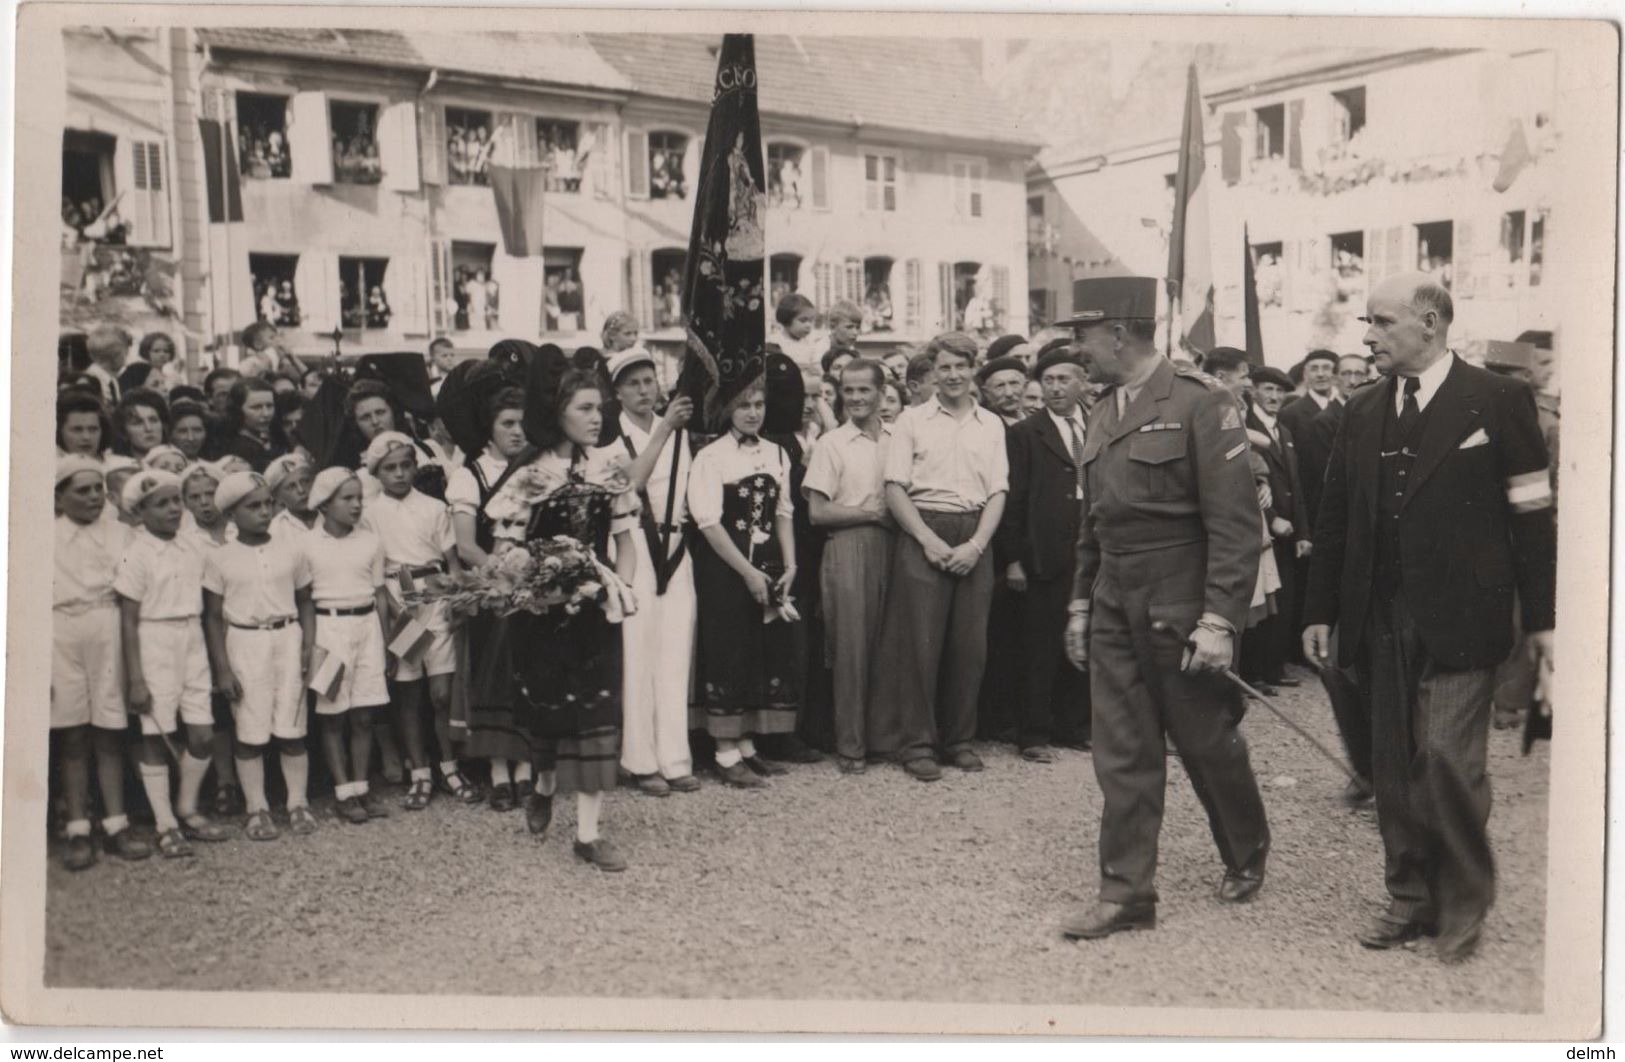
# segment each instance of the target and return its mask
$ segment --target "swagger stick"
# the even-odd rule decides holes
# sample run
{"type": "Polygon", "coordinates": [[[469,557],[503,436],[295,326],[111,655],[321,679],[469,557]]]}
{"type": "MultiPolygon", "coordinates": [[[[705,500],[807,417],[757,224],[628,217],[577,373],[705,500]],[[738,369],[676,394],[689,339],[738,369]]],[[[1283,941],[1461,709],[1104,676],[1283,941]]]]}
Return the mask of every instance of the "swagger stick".
{"type": "MultiPolygon", "coordinates": [[[[1308,732],[1271,701],[1242,679],[1229,667],[1219,669],[1217,673],[1263,705],[1294,732],[1312,745],[1329,761],[1334,764],[1351,780],[1358,778],[1349,766],[1323,743],[1308,732]]],[[[1192,644],[1189,639],[1182,639],[1173,627],[1162,621],[1154,621],[1151,626],[1154,633],[1179,640],[1188,645],[1192,644]]]]}

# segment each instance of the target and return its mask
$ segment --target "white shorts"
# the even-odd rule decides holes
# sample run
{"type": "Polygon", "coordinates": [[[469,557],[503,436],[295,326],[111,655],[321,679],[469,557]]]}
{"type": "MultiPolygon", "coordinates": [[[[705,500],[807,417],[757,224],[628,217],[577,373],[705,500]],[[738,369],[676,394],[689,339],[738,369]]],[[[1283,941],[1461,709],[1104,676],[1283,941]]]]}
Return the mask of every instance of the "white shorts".
{"type": "Polygon", "coordinates": [[[151,712],[141,716],[142,733],[148,735],[175,732],[178,723],[213,727],[210,673],[200,616],[176,621],[142,621],[139,627],[140,661],[152,702],[151,712]]]}
{"type": "Polygon", "coordinates": [[[336,695],[329,700],[318,691],[315,708],[318,715],[338,715],[354,707],[371,707],[389,704],[385,672],[385,643],[376,611],[361,615],[343,616],[316,615],[316,644],[335,657],[345,665],[336,695]]]}
{"type": "Polygon", "coordinates": [[[245,629],[228,625],[225,633],[226,649],[233,670],[243,690],[243,699],[232,704],[232,715],[238,742],[247,745],[266,745],[272,737],[280,739],[300,739],[306,735],[306,707],[301,668],[301,629],[296,622],[275,630],[245,629]]]}
{"type": "Polygon", "coordinates": [[[397,682],[416,681],[426,676],[450,675],[456,671],[455,645],[444,602],[436,602],[420,614],[426,626],[432,633],[432,638],[425,648],[412,659],[408,660],[397,658],[395,678],[397,682]]]}
{"type": "Polygon", "coordinates": [[[124,730],[128,723],[123,687],[124,671],[121,649],[120,614],[116,604],[110,603],[74,615],[53,611],[53,647],[50,700],[50,724],[53,729],[90,725],[109,730],[124,730]]]}

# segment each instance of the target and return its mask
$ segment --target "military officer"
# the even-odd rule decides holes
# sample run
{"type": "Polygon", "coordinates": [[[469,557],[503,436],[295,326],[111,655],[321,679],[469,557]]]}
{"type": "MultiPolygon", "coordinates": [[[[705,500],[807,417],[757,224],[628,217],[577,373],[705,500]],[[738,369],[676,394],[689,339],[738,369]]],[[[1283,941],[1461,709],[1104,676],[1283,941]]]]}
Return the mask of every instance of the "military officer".
{"type": "Polygon", "coordinates": [[[1166,738],[1171,740],[1207,813],[1225,870],[1218,894],[1224,902],[1245,903],[1261,888],[1269,840],[1264,808],[1240,730],[1241,698],[1214,672],[1234,665],[1238,638],[1253,594],[1259,556],[1259,510],[1248,460],[1248,438],[1235,402],[1215,379],[1175,365],[1154,350],[1156,279],[1117,277],[1075,281],[1073,329],[1096,380],[1109,386],[1096,405],[1084,453],[1084,502],[1066,647],[1073,664],[1090,672],[1095,773],[1104,799],[1099,841],[1100,903],[1065,918],[1062,931],[1069,937],[1091,939],[1155,925],[1157,847],[1164,803],[1166,738]]]}

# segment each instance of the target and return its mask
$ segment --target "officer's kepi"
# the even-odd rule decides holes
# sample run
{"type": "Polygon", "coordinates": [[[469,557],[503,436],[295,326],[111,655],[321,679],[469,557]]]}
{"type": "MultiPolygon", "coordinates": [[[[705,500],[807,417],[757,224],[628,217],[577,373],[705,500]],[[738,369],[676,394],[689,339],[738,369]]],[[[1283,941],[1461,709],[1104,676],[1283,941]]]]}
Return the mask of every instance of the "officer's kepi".
{"type": "Polygon", "coordinates": [[[1057,322],[1055,326],[1075,328],[1108,320],[1154,320],[1156,316],[1157,287],[1159,282],[1156,278],[1118,276],[1074,280],[1073,301],[1073,315],[1057,322]]]}

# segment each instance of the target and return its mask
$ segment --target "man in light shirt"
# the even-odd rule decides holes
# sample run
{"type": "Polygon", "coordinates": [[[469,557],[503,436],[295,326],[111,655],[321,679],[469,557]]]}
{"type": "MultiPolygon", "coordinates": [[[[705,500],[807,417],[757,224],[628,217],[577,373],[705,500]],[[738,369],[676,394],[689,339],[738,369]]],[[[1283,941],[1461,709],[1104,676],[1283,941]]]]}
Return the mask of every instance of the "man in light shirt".
{"type": "Polygon", "coordinates": [[[981,770],[982,763],[970,747],[976,729],[977,697],[985,664],[987,619],[993,581],[992,559],[986,555],[1004,510],[1009,478],[1003,422],[978,404],[972,387],[976,342],[961,332],[939,334],[926,347],[933,360],[936,391],[932,398],[901,413],[893,426],[884,472],[887,506],[900,528],[877,657],[889,663],[872,680],[870,702],[875,708],[869,753],[894,756],[914,778],[928,782],[942,777],[938,757],[965,771],[981,770]]]}

